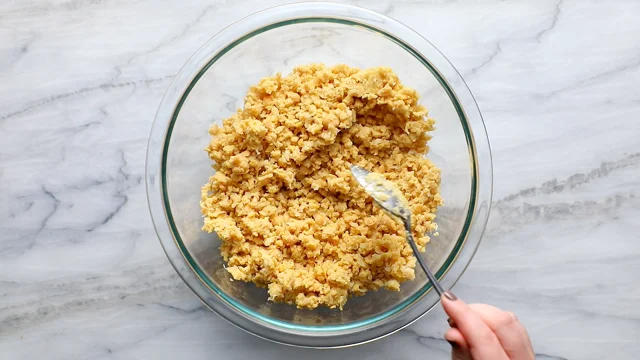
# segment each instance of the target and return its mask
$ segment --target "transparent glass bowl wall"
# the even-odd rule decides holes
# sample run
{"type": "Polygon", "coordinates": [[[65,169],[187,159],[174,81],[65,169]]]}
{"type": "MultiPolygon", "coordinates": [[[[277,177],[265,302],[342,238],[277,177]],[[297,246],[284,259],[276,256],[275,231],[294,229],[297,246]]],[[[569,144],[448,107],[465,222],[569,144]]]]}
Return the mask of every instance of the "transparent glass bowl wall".
{"type": "Polygon", "coordinates": [[[345,64],[362,68],[385,66],[393,69],[404,84],[418,90],[422,102],[437,121],[428,157],[443,170],[441,193],[446,203],[438,211],[439,236],[433,236],[424,256],[447,288],[452,286],[473,256],[486,222],[491,193],[491,163],[488,143],[479,111],[460,76],[446,59],[428,42],[406,27],[379,14],[353,7],[334,4],[313,3],[291,5],[270,9],[243,20],[218,34],[193,56],[177,76],[160,106],[150,138],[147,165],[147,183],[150,208],[159,237],[174,267],[189,286],[208,306],[233,323],[259,336],[287,344],[318,347],[345,346],[381,337],[406,326],[437,304],[438,300],[421,270],[416,269],[416,280],[404,283],[399,292],[379,291],[350,299],[343,311],[326,309],[302,310],[289,305],[268,302],[266,290],[247,283],[231,280],[219,253],[219,238],[201,231],[200,188],[213,173],[211,162],[203,150],[210,140],[208,130],[212,123],[219,123],[241,107],[248,88],[262,78],[279,72],[286,74],[295,66],[308,63],[345,64]]]}

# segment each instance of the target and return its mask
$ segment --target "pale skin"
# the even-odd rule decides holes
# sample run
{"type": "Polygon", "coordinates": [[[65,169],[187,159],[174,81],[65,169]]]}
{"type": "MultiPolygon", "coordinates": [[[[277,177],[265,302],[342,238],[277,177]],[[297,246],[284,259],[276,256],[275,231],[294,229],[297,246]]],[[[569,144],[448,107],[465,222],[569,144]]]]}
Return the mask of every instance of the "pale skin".
{"type": "Polygon", "coordinates": [[[481,304],[467,304],[455,296],[451,291],[447,291],[442,297],[442,305],[449,318],[450,329],[445,333],[445,338],[452,346],[452,360],[534,360],[535,356],[527,331],[514,314],[489,305],[481,304]]]}

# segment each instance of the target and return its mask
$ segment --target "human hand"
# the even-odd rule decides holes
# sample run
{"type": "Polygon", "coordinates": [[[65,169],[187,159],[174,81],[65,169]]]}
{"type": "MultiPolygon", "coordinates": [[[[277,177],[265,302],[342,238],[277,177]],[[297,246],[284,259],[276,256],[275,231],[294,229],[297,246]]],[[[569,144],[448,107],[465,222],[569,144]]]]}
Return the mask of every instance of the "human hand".
{"type": "Polygon", "coordinates": [[[513,313],[504,311],[493,306],[482,304],[467,304],[458,298],[451,291],[446,291],[441,298],[444,309],[450,319],[449,323],[451,327],[445,334],[445,339],[452,344],[452,360],[532,360],[536,357],[526,330],[513,313]]]}

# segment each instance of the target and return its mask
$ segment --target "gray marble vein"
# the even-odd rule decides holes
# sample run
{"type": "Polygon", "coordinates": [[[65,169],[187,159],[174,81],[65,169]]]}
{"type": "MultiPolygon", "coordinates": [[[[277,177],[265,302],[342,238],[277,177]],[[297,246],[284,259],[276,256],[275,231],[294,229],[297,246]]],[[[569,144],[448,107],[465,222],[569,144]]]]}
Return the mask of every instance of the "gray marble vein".
{"type": "MultiPolygon", "coordinates": [[[[272,344],[242,332],[204,308],[175,273],[159,245],[149,217],[143,180],[147,139],[155,111],[167,87],[184,62],[214,33],[256,10],[291,1],[266,0],[218,1],[29,0],[0,3],[0,318],[0,359],[125,359],[178,358],[201,359],[295,358],[316,359],[449,359],[449,345],[443,340],[447,318],[438,308],[408,328],[382,340],[354,348],[326,352],[291,348],[272,344]]],[[[569,0],[478,1],[462,0],[343,1],[387,14],[410,26],[434,43],[463,74],[483,113],[494,155],[494,204],[485,237],[472,264],[453,290],[469,302],[485,302],[514,311],[529,330],[538,359],[636,359],[640,349],[640,241],[640,121],[640,41],[640,1],[624,0],[604,2],[569,0]]],[[[224,106],[234,109],[240,100],[228,95],[224,106]]]]}

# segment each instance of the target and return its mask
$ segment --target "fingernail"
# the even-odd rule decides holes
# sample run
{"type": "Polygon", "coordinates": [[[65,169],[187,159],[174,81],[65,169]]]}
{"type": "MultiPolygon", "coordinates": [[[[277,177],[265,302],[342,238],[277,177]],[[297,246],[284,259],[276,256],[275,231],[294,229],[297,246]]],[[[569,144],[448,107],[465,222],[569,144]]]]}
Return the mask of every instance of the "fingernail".
{"type": "Polygon", "coordinates": [[[453,348],[458,348],[458,344],[452,341],[448,340],[447,341],[451,346],[453,348]]]}
{"type": "Polygon", "coordinates": [[[457,297],[449,290],[448,290],[444,292],[444,296],[448,299],[452,301],[458,300],[457,299],[457,297]]]}

